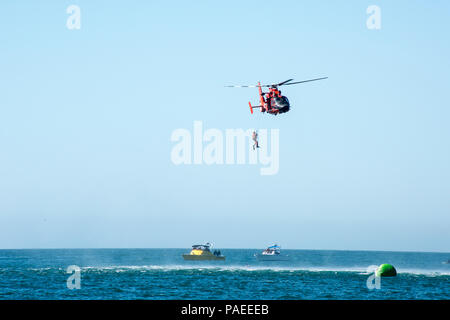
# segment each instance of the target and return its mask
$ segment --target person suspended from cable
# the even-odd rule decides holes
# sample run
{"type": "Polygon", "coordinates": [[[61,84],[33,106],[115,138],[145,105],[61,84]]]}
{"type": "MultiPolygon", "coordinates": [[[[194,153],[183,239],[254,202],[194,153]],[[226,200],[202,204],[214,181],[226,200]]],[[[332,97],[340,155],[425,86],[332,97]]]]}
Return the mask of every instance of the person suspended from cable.
{"type": "Polygon", "coordinates": [[[254,142],[253,146],[253,150],[255,150],[255,148],[259,148],[258,137],[258,135],[256,131],[257,130],[253,131],[252,135],[252,139],[254,142]]]}

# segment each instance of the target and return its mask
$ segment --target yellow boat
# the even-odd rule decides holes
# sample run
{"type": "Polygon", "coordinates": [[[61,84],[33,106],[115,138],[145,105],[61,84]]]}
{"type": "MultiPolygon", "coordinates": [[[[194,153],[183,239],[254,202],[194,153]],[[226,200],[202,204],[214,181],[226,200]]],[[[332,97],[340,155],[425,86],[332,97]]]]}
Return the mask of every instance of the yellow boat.
{"type": "Polygon", "coordinates": [[[221,255],[220,251],[216,250],[212,253],[210,249],[212,245],[209,243],[207,243],[203,245],[193,245],[192,248],[191,252],[188,254],[184,254],[182,255],[185,261],[186,260],[195,261],[216,260],[225,260],[225,256],[221,255]]]}

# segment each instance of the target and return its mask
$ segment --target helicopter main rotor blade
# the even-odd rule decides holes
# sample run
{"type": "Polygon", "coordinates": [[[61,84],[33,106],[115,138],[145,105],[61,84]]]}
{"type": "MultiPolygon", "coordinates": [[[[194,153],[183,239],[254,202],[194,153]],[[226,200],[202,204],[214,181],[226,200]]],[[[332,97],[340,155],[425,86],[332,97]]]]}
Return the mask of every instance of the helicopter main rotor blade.
{"type": "Polygon", "coordinates": [[[286,83],[291,81],[295,79],[290,79],[288,80],[287,80],[277,84],[272,85],[275,86],[279,86],[287,84],[286,83]]]}
{"type": "Polygon", "coordinates": [[[224,87],[242,88],[251,88],[262,87],[264,86],[256,85],[228,85],[226,86],[224,87]]]}
{"type": "Polygon", "coordinates": [[[329,77],[322,77],[324,78],[319,78],[307,80],[295,82],[283,84],[286,85],[291,85],[303,83],[315,81],[327,79],[329,77]]]}
{"type": "Polygon", "coordinates": [[[264,87],[275,88],[279,86],[286,85],[291,85],[309,82],[321,80],[329,78],[327,77],[322,77],[324,78],[319,78],[301,81],[295,82],[289,82],[293,80],[294,79],[289,79],[285,81],[276,84],[262,85],[228,85],[224,87],[243,88],[258,88],[258,87],[262,88],[264,87]]]}
{"type": "Polygon", "coordinates": [[[275,84],[265,85],[261,85],[261,87],[268,87],[275,88],[279,86],[283,85],[293,80],[294,79],[288,79],[288,80],[275,84]]]}

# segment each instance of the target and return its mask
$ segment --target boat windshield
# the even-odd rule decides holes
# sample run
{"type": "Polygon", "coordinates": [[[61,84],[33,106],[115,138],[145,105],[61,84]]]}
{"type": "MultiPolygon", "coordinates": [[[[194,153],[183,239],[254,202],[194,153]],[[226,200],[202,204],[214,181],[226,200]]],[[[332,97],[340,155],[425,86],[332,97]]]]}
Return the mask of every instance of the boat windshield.
{"type": "Polygon", "coordinates": [[[274,246],[269,246],[268,248],[264,250],[263,254],[279,254],[281,253],[280,248],[281,250],[281,247],[277,245],[272,245],[274,246]]]}
{"type": "Polygon", "coordinates": [[[198,250],[200,250],[209,251],[210,245],[206,244],[207,245],[193,245],[192,248],[198,250]]]}

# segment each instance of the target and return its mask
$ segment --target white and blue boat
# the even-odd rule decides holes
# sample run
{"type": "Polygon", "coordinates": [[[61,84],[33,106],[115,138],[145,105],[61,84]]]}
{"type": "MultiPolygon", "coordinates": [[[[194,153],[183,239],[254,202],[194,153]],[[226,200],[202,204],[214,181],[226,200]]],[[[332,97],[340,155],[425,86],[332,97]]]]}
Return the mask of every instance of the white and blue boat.
{"type": "Polygon", "coordinates": [[[281,253],[281,247],[276,244],[273,245],[268,247],[260,253],[259,254],[255,254],[255,257],[260,261],[285,261],[289,260],[289,256],[281,253]]]}

